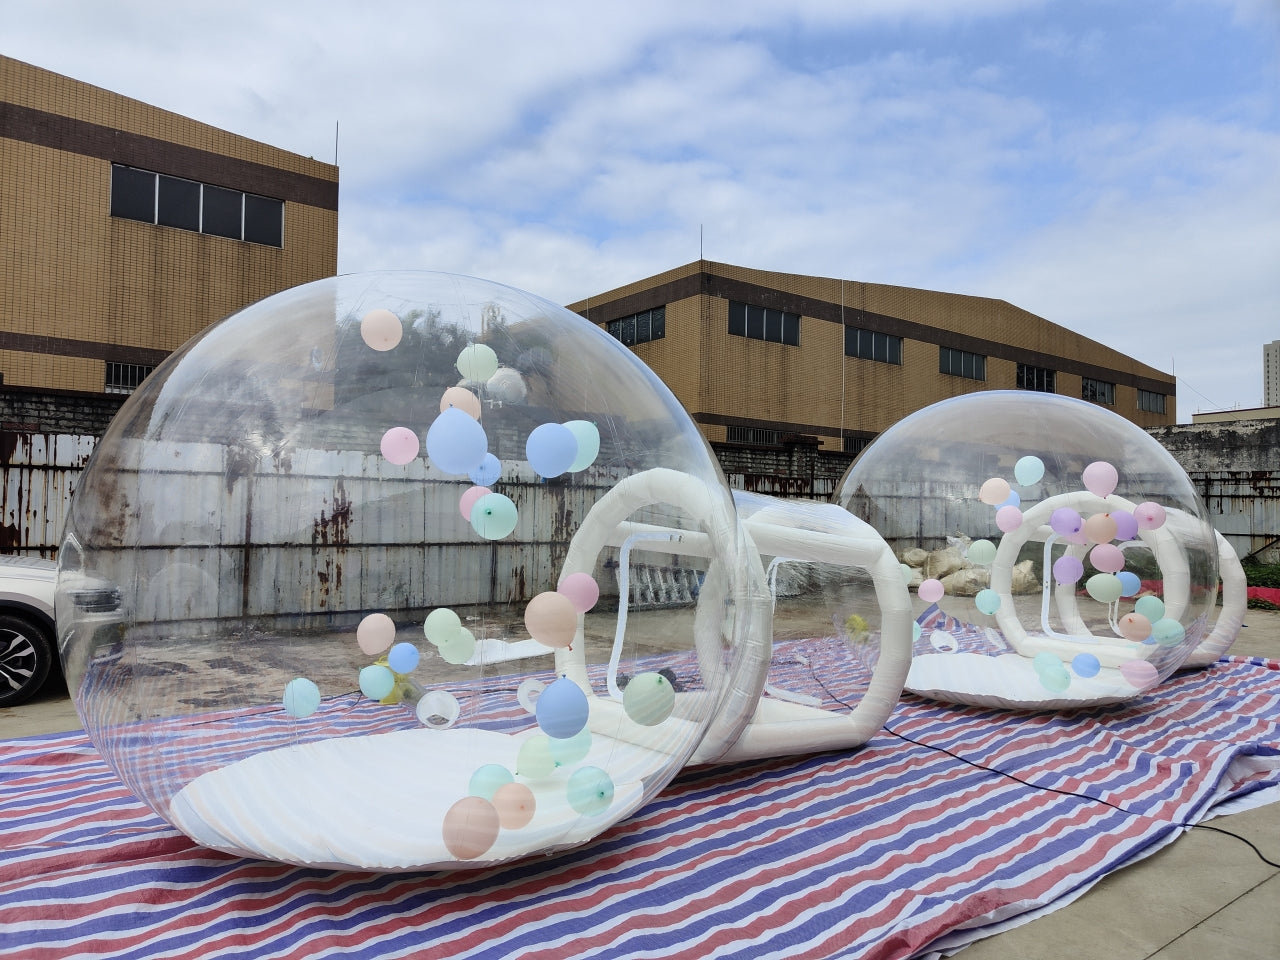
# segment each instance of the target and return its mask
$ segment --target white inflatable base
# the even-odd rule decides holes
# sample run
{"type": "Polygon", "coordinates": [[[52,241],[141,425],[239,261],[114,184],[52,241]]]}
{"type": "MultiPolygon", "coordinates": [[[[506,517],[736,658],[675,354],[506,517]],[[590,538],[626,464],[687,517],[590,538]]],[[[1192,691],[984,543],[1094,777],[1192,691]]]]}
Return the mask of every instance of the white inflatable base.
{"type": "Polygon", "coordinates": [[[1144,692],[1126,681],[1118,669],[1103,667],[1095,677],[1085,678],[1072,674],[1070,684],[1064,692],[1054,692],[1044,686],[1029,659],[1015,653],[993,656],[959,652],[919,655],[913,658],[904,688],[920,696],[944,702],[1018,710],[1048,711],[1078,709],[1121,703],[1137,697],[1144,692]]]}

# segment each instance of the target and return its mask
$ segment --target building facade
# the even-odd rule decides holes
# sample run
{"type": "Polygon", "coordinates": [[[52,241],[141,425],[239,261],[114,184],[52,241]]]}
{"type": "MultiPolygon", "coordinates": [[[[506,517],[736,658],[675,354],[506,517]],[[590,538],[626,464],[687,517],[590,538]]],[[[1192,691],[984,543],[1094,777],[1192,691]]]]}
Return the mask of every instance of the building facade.
{"type": "Polygon", "coordinates": [[[1173,424],[1177,415],[1175,378],[1127,356],[1001,300],[879,284],[756,270],[701,260],[569,305],[629,346],[666,382],[713,444],[781,445],[797,437],[815,437],[821,450],[857,453],[879,433],[908,414],[929,404],[976,390],[1023,389],[1053,392],[1100,404],[1145,428],[1173,424]]]}
{"type": "Polygon", "coordinates": [[[1280,339],[1263,345],[1264,387],[1263,407],[1280,407],[1280,339]]]}
{"type": "Polygon", "coordinates": [[[338,184],[336,168],[0,55],[0,301],[0,372],[4,391],[109,395],[129,393],[161,359],[213,322],[274,292],[336,273],[338,184]]]}

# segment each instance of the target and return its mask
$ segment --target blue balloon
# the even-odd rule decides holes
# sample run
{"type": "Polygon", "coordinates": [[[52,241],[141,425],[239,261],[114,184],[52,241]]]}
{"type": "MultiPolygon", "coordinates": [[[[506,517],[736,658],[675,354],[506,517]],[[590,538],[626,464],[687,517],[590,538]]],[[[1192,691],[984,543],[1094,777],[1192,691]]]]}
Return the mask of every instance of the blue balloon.
{"type": "Polygon", "coordinates": [[[1009,495],[1003,503],[997,505],[997,509],[1006,506],[1012,506],[1016,507],[1020,506],[1021,500],[1020,495],[1015,491],[1011,490],[1009,495]]]}
{"type": "Polygon", "coordinates": [[[556,477],[567,471],[578,456],[578,442],[572,430],[560,423],[547,423],[539,426],[531,432],[526,444],[526,455],[531,467],[541,476],[545,478],[556,477]]]}
{"type": "Polygon", "coordinates": [[[582,731],[588,722],[589,706],[586,695],[576,683],[566,677],[561,677],[545,688],[535,702],[535,715],[538,726],[549,737],[562,740],[572,738],[582,731]]]}
{"type": "Polygon", "coordinates": [[[1122,571],[1116,574],[1121,582],[1122,588],[1121,596],[1126,597],[1131,597],[1136,595],[1141,588],[1141,580],[1137,575],[1129,571],[1122,571]]]}
{"type": "Polygon", "coordinates": [[[1100,670],[1100,662],[1098,658],[1092,654],[1082,653],[1074,657],[1071,663],[1072,668],[1077,675],[1083,678],[1090,678],[1096,676],[1100,670]]]}
{"type": "Polygon", "coordinates": [[[483,427],[467,413],[457,407],[449,407],[439,414],[428,429],[426,439],[427,454],[432,464],[447,474],[464,475],[482,464],[487,453],[488,442],[483,427]]]}
{"type": "Polygon", "coordinates": [[[501,475],[501,463],[493,453],[486,453],[481,463],[470,470],[468,475],[472,482],[478,486],[488,487],[499,479],[501,475]]]}
{"type": "Polygon", "coordinates": [[[410,642],[401,642],[394,645],[388,653],[388,665],[394,672],[402,674],[409,673],[417,667],[420,657],[419,650],[410,642]]]}

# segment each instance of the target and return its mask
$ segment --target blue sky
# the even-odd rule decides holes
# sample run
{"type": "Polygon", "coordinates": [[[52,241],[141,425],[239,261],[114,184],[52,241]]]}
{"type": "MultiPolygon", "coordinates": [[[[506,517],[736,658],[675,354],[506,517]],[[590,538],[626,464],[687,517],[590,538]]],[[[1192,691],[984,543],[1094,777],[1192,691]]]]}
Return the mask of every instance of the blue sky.
{"type": "Polygon", "coordinates": [[[333,161],[341,165],[339,270],[436,269],[488,277],[567,303],[699,258],[728,263],[1002,298],[1178,376],[1180,421],[1197,411],[1261,404],[1261,345],[1280,338],[1280,0],[793,0],[499,3],[344,3],[244,0],[205,3],[0,0],[0,50],[8,55],[302,154],[333,161]]]}

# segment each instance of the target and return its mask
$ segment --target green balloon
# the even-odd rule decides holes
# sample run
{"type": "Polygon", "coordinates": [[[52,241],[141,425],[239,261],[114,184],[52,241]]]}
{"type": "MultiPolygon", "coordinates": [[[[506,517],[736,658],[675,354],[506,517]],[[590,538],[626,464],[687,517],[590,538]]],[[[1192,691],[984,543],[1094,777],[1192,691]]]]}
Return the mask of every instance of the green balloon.
{"type": "Polygon", "coordinates": [[[1014,469],[1015,479],[1020,486],[1027,486],[1036,483],[1042,479],[1045,469],[1043,461],[1036,456],[1028,455],[1017,460],[1014,469]]]}
{"type": "Polygon", "coordinates": [[[458,634],[438,647],[441,657],[447,662],[454,665],[464,664],[474,655],[476,647],[476,641],[471,631],[465,628],[461,628],[458,634]]]}
{"type": "Polygon", "coordinates": [[[567,472],[576,472],[582,470],[591,465],[599,454],[600,442],[599,430],[593,422],[581,420],[573,420],[563,424],[573,433],[578,445],[578,453],[569,467],[567,472]]]}
{"type": "Polygon", "coordinates": [[[1119,599],[1123,590],[1123,584],[1118,577],[1110,573],[1099,573],[1090,577],[1085,584],[1086,592],[1095,600],[1105,603],[1110,603],[1119,599]]]}
{"type": "Polygon", "coordinates": [[[996,547],[991,541],[983,539],[971,543],[967,552],[967,557],[971,562],[981,565],[989,565],[996,557],[996,547]]]}
{"type": "Polygon", "coordinates": [[[672,713],[675,702],[675,692],[673,686],[662,674],[654,672],[645,672],[637,675],[630,680],[623,693],[623,703],[625,712],[631,720],[638,724],[646,726],[655,726],[666,720],[672,713]]]}
{"type": "Polygon", "coordinates": [[[437,608],[426,617],[424,623],[424,634],[429,641],[437,646],[441,645],[458,636],[462,628],[459,616],[449,608],[437,608]]]}
{"type": "Polygon", "coordinates": [[[553,760],[560,766],[569,766],[577,763],[586,758],[591,746],[591,733],[589,727],[584,727],[581,731],[572,737],[563,739],[551,738],[550,749],[553,760]]]}
{"type": "Polygon", "coordinates": [[[514,782],[514,776],[507,768],[499,764],[485,764],[477,769],[471,776],[469,784],[469,794],[488,800],[492,800],[494,794],[503,785],[514,782]]]}
{"type": "Polygon", "coordinates": [[[997,592],[989,588],[979,591],[975,598],[975,605],[980,612],[989,615],[993,614],[998,610],[1001,605],[1001,598],[997,592]]]}
{"type": "Polygon", "coordinates": [[[1161,599],[1153,595],[1148,595],[1138,599],[1135,604],[1135,612],[1144,616],[1153,624],[1162,619],[1165,613],[1165,605],[1161,599]]]}
{"type": "Polygon", "coordinates": [[[533,779],[542,779],[550,776],[556,768],[556,762],[551,752],[550,738],[544,735],[534,735],[525,740],[518,751],[516,765],[516,775],[533,779]]]}
{"type": "Polygon", "coordinates": [[[1060,658],[1049,652],[1038,653],[1033,659],[1032,664],[1043,686],[1050,691],[1056,693],[1064,692],[1070,685],[1071,681],[1070,673],[1060,658]]]}
{"type": "Polygon", "coordinates": [[[614,794],[614,785],[609,775],[598,767],[588,766],[577,770],[570,776],[567,786],[567,796],[569,804],[575,811],[584,816],[591,816],[604,812],[612,802],[614,794]]]}
{"type": "Polygon", "coordinates": [[[477,499],[472,507],[469,520],[474,530],[483,537],[490,540],[502,539],[514,531],[518,518],[517,508],[509,498],[501,494],[489,493],[477,499]]]}
{"type": "Polygon", "coordinates": [[[1159,646],[1175,646],[1181,643],[1185,636],[1185,631],[1181,624],[1176,620],[1165,618],[1152,623],[1152,635],[1159,646]]]}

